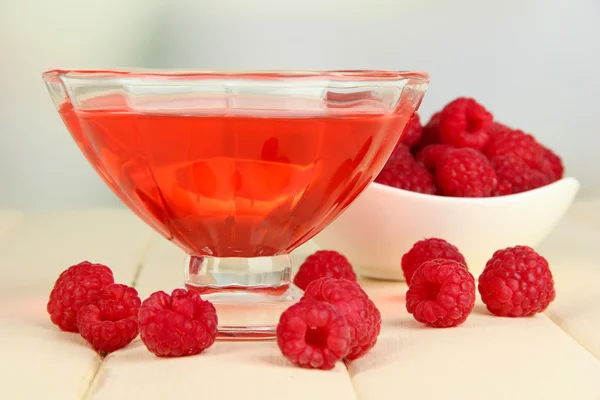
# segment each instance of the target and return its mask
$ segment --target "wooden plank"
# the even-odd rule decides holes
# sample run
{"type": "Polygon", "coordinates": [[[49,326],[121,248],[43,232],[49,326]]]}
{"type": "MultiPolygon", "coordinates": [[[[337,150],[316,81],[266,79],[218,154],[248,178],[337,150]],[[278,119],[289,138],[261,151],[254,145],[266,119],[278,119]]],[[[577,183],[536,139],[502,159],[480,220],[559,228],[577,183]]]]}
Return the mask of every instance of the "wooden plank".
{"type": "Polygon", "coordinates": [[[128,212],[123,210],[88,211],[30,215],[26,215],[18,225],[8,230],[0,239],[0,323],[0,352],[3,356],[0,365],[0,374],[3,378],[0,387],[0,399],[82,399],[101,361],[92,348],[77,334],[62,332],[52,325],[46,312],[46,304],[49,292],[59,273],[67,267],[85,259],[105,263],[112,268],[118,281],[131,283],[149,242],[155,235],[128,212]]]}
{"type": "Polygon", "coordinates": [[[571,207],[568,213],[568,217],[573,220],[575,220],[587,225],[600,229],[600,197],[588,198],[578,199],[571,207]]]}
{"type": "Polygon", "coordinates": [[[594,355],[600,359],[600,291],[600,229],[593,228],[589,225],[568,219],[564,219],[549,237],[538,247],[538,251],[548,259],[552,269],[557,292],[556,299],[546,314],[558,325],[594,355]]]}
{"type": "Polygon", "coordinates": [[[24,213],[20,211],[14,210],[0,210],[0,237],[7,233],[11,229],[17,226],[21,221],[23,219],[24,213]]]}
{"type": "Polygon", "coordinates": [[[18,226],[10,230],[0,241],[0,260],[5,267],[0,270],[0,287],[4,290],[43,290],[48,291],[60,273],[69,266],[85,260],[102,263],[110,266],[113,270],[117,281],[128,283],[132,281],[140,261],[150,241],[156,234],[148,228],[132,214],[126,210],[109,209],[90,211],[75,211],[55,213],[31,214],[26,215],[18,226]]]}
{"type": "Polygon", "coordinates": [[[358,398],[368,400],[380,400],[404,398],[484,399],[562,399],[567,398],[598,399],[600,395],[598,380],[600,376],[600,362],[552,322],[544,315],[522,319],[501,318],[490,315],[482,304],[478,305],[464,325],[449,329],[428,328],[415,321],[406,311],[404,297],[407,286],[366,281],[365,286],[381,310],[384,320],[378,344],[367,356],[349,364],[349,369],[358,398]]]}

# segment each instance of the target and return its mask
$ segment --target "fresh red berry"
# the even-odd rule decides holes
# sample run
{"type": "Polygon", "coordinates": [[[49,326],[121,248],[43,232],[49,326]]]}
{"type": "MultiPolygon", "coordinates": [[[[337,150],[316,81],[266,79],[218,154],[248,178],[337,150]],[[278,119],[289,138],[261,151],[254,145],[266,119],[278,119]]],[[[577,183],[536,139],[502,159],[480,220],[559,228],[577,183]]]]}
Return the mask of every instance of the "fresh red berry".
{"type": "Polygon", "coordinates": [[[358,283],[341,279],[329,278],[322,278],[309,284],[301,301],[310,301],[315,300],[324,301],[332,305],[346,318],[352,333],[351,347],[346,359],[351,360],[357,359],[367,353],[376,343],[380,332],[381,324],[381,314],[373,302],[363,290],[358,283]]]}
{"type": "Polygon", "coordinates": [[[496,172],[498,183],[493,192],[493,196],[499,196],[513,194],[523,192],[547,185],[550,181],[548,177],[540,171],[530,168],[525,161],[517,157],[508,155],[494,158],[492,162],[496,172]]]}
{"type": "Polygon", "coordinates": [[[306,259],[300,267],[294,278],[294,284],[300,289],[305,290],[309,284],[313,281],[323,277],[338,278],[353,281],[357,281],[357,277],[352,266],[345,256],[335,251],[329,250],[320,250],[306,258],[306,259]]]}
{"type": "Polygon", "coordinates": [[[429,238],[416,242],[408,252],[403,255],[401,262],[402,271],[406,281],[410,286],[412,276],[418,267],[426,261],[431,261],[435,259],[445,259],[457,261],[466,267],[467,265],[464,257],[455,246],[442,239],[436,238],[429,238]]]}
{"type": "Polygon", "coordinates": [[[554,182],[564,177],[564,167],[561,158],[550,149],[543,147],[543,153],[542,160],[539,170],[543,173],[549,178],[550,182],[554,182]]]}
{"type": "Polygon", "coordinates": [[[311,300],[313,301],[302,301],[293,305],[282,313],[276,331],[278,345],[283,355],[291,362],[296,365],[307,368],[316,368],[326,370],[333,369],[337,361],[344,359],[348,354],[351,348],[352,336],[351,330],[344,316],[332,305],[322,301],[311,300]]]}
{"type": "Polygon", "coordinates": [[[399,164],[412,166],[416,162],[409,148],[403,143],[399,143],[398,145],[390,156],[385,165],[383,169],[388,168],[393,165],[399,164]]]}
{"type": "Polygon", "coordinates": [[[533,167],[539,164],[539,160],[543,155],[543,148],[535,139],[532,135],[527,134],[520,130],[502,130],[492,137],[484,150],[485,155],[491,159],[501,156],[511,156],[519,158],[523,160],[533,167]]]}
{"type": "Polygon", "coordinates": [[[435,177],[438,189],[446,196],[461,197],[486,197],[491,195],[497,183],[497,179],[495,171],[493,167],[486,157],[481,153],[473,149],[465,148],[452,151],[438,163],[435,173],[435,177]]]}
{"type": "Polygon", "coordinates": [[[405,190],[427,194],[436,194],[436,189],[434,183],[432,174],[423,166],[415,162],[411,164],[396,163],[387,165],[379,174],[375,180],[375,182],[385,185],[405,190]]]}
{"type": "Polygon", "coordinates": [[[417,161],[427,168],[428,170],[433,172],[440,160],[444,157],[456,147],[446,144],[438,143],[436,144],[432,144],[425,147],[418,152],[415,157],[417,161]]]}
{"type": "Polygon", "coordinates": [[[215,308],[210,302],[202,300],[199,294],[194,291],[187,291],[183,289],[175,289],[170,296],[162,291],[155,292],[143,302],[139,312],[140,330],[141,339],[149,351],[160,357],[174,357],[196,355],[208,348],[213,344],[216,338],[218,321],[215,308]]]}
{"type": "Polygon", "coordinates": [[[111,270],[106,266],[99,264],[94,264],[87,261],[70,267],[61,274],[55,283],[50,295],[47,305],[47,310],[53,323],[63,330],[73,332],[78,332],[77,323],[77,315],[80,308],[85,305],[97,299],[101,291],[107,286],[114,283],[114,278],[111,270]]]}
{"type": "Polygon", "coordinates": [[[422,131],[422,125],[421,125],[419,116],[416,112],[410,119],[406,126],[402,137],[401,142],[408,147],[412,147],[421,139],[422,131]]]}
{"type": "Polygon", "coordinates": [[[447,105],[442,111],[439,124],[440,137],[443,142],[460,148],[467,147],[482,150],[486,145],[490,137],[489,130],[493,121],[493,115],[473,99],[469,98],[458,98],[447,105]]]}
{"type": "Polygon", "coordinates": [[[550,183],[555,181],[563,177],[564,171],[561,159],[554,153],[536,141],[533,136],[519,130],[505,130],[495,135],[494,135],[486,147],[484,152],[489,159],[493,161],[497,158],[508,156],[521,159],[532,169],[539,171],[548,177],[550,183]]]}
{"type": "Polygon", "coordinates": [[[513,130],[513,129],[504,124],[497,122],[493,122],[489,129],[489,136],[493,136],[497,134],[501,134],[507,131],[509,131],[513,130]]]}
{"type": "Polygon", "coordinates": [[[435,144],[441,142],[439,131],[439,123],[441,116],[441,111],[433,115],[425,126],[423,126],[422,131],[421,138],[417,144],[413,148],[417,151],[431,144],[435,144]]]}
{"type": "Polygon", "coordinates": [[[451,260],[438,259],[423,263],[415,272],[412,278],[412,282],[406,294],[406,303],[407,311],[418,321],[433,327],[452,327],[462,324],[473,310],[475,301],[475,281],[473,276],[461,263],[451,260]]]}
{"type": "Polygon", "coordinates": [[[555,298],[555,291],[553,277],[546,259],[527,246],[518,246],[496,251],[487,263],[483,272],[480,276],[478,288],[482,299],[490,312],[498,316],[517,317],[530,316],[544,311],[555,298]]]}
{"type": "Polygon", "coordinates": [[[138,293],[134,288],[120,284],[111,284],[103,289],[97,300],[80,308],[78,315],[77,322],[80,334],[86,340],[99,352],[112,352],[129,344],[138,334],[138,315],[141,303],[138,293]]]}

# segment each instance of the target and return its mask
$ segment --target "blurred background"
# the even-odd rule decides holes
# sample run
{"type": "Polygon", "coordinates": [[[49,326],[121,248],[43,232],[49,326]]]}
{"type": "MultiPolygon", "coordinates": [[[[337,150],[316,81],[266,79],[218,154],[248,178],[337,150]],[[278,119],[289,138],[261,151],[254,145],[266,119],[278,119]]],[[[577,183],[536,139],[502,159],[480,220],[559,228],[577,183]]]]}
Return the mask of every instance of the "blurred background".
{"type": "Polygon", "coordinates": [[[600,195],[600,169],[597,164],[600,145],[598,100],[600,92],[600,0],[513,0],[495,1],[473,0],[339,0],[187,0],[112,0],[92,1],[70,0],[0,0],[0,206],[35,211],[98,207],[120,205],[117,199],[93,172],[63,126],[40,77],[44,70],[54,68],[168,67],[212,69],[415,69],[428,71],[433,79],[420,111],[423,120],[457,96],[472,96],[493,112],[498,121],[530,132],[562,156],[569,174],[582,182],[581,196],[600,195]]]}

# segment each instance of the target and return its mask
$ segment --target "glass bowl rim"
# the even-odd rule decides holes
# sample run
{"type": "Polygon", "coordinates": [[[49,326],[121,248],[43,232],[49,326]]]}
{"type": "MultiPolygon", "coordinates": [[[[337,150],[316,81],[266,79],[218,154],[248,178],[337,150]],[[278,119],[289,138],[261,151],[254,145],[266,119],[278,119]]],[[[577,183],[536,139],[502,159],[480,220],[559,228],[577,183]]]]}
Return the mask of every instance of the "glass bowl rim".
{"type": "Polygon", "coordinates": [[[146,79],[175,80],[182,79],[191,80],[218,79],[226,80],[233,79],[243,79],[260,81],[285,80],[325,80],[350,82],[355,81],[385,81],[410,80],[422,83],[429,83],[429,74],[425,72],[402,70],[395,71],[389,70],[312,70],[308,69],[304,70],[214,70],[192,69],[145,69],[141,68],[121,69],[49,69],[42,73],[44,80],[59,77],[86,79],[116,79],[123,78],[146,79]]]}

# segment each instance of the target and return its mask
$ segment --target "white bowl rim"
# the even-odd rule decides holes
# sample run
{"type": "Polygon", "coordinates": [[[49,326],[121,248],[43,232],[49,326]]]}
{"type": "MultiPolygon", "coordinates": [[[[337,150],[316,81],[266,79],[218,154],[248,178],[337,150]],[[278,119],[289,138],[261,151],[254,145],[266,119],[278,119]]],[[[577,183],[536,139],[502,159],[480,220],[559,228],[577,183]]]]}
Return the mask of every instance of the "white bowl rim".
{"type": "Polygon", "coordinates": [[[556,186],[571,182],[577,192],[580,186],[580,182],[575,177],[564,177],[556,181],[547,185],[521,193],[500,196],[492,197],[473,198],[463,197],[454,197],[426,194],[410,191],[389,186],[375,182],[371,184],[382,190],[426,201],[436,202],[457,203],[479,204],[484,203],[488,204],[496,202],[502,202],[508,200],[518,200],[539,194],[540,192],[552,189],[556,186]]]}

